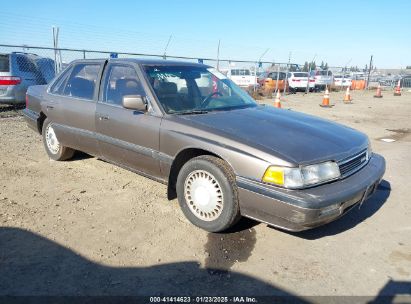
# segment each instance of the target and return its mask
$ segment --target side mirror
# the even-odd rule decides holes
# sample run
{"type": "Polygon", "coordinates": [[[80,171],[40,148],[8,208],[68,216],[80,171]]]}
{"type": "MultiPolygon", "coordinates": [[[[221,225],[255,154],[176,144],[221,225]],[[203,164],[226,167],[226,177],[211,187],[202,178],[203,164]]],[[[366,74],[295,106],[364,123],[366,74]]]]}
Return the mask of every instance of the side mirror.
{"type": "Polygon", "coordinates": [[[140,95],[126,95],[124,96],[123,97],[122,104],[124,108],[129,109],[145,112],[147,109],[146,103],[144,102],[144,98],[140,95]]]}

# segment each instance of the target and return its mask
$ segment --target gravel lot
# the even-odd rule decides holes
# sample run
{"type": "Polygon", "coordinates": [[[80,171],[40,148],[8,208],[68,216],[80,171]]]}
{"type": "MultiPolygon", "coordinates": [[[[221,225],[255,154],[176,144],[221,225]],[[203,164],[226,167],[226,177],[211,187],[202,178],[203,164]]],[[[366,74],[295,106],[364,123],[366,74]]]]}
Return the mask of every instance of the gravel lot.
{"type": "Polygon", "coordinates": [[[342,93],[331,93],[331,103],[336,105],[329,109],[318,107],[322,99],[322,94],[299,94],[286,96],[282,108],[305,112],[333,120],[365,132],[372,140],[373,150],[386,158],[387,170],[383,182],[372,199],[334,223],[304,233],[288,233],[246,219],[226,234],[209,234],[189,224],[178,207],[177,201],[166,201],[166,186],[78,152],[74,160],[66,162],[50,162],[43,148],[41,137],[28,128],[17,110],[1,108],[0,117],[0,182],[0,295],[239,295],[277,295],[290,294],[298,296],[404,294],[411,291],[411,93],[405,91],[401,97],[393,97],[391,92],[385,92],[382,99],[372,98],[373,92],[352,92],[353,104],[342,104],[342,93]],[[395,139],[395,142],[382,142],[381,138],[395,139]]]}

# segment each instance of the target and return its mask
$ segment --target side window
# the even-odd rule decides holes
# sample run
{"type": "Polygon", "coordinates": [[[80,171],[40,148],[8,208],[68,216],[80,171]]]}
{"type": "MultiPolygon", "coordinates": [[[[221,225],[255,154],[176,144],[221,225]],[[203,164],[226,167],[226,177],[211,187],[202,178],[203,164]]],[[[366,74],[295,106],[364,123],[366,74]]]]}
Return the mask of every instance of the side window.
{"type": "Polygon", "coordinates": [[[64,87],[68,78],[70,75],[72,69],[70,68],[68,68],[61,74],[51,87],[50,92],[54,94],[62,95],[64,90],[64,87]]]}
{"type": "Polygon", "coordinates": [[[103,96],[103,102],[110,104],[118,105],[122,105],[123,96],[130,95],[140,95],[145,96],[145,94],[140,81],[137,75],[135,68],[131,66],[119,65],[113,65],[115,64],[109,66],[106,73],[103,96]]]}
{"type": "Polygon", "coordinates": [[[77,64],[72,68],[72,72],[65,86],[64,90],[63,95],[92,100],[93,98],[99,71],[100,69],[100,64],[89,64],[77,64]]]}
{"type": "Polygon", "coordinates": [[[30,60],[27,58],[23,56],[17,56],[16,59],[17,64],[19,71],[23,72],[27,72],[36,73],[37,71],[35,64],[30,60]]]}

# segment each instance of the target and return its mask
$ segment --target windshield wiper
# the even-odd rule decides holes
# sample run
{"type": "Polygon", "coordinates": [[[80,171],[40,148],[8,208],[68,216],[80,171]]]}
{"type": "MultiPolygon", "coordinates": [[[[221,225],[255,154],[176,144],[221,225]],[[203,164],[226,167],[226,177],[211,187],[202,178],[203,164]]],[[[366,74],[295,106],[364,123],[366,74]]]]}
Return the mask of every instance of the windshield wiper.
{"type": "Polygon", "coordinates": [[[196,110],[192,110],[177,112],[176,112],[172,114],[180,115],[184,115],[201,114],[205,114],[209,112],[210,111],[197,109],[196,110]]]}

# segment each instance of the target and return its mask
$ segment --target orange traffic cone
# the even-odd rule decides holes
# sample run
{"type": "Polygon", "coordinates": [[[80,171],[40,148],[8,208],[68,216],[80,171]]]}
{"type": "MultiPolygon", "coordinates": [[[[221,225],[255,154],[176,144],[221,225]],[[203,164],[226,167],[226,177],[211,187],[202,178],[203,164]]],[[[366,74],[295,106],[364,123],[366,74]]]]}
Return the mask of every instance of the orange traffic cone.
{"type": "Polygon", "coordinates": [[[326,88],[322,103],[320,106],[323,107],[330,108],[331,106],[329,100],[330,102],[329,97],[329,93],[328,88],[326,88]]]}
{"type": "Polygon", "coordinates": [[[281,108],[281,102],[280,100],[281,96],[279,91],[278,91],[275,98],[274,103],[274,107],[279,108],[281,108]]]}
{"type": "Polygon", "coordinates": [[[382,94],[381,86],[379,85],[378,85],[376,93],[377,94],[373,96],[376,98],[381,98],[383,97],[382,94]]]}
{"type": "Polygon", "coordinates": [[[401,96],[400,80],[399,79],[397,86],[395,87],[394,96],[401,96]]]}
{"type": "Polygon", "coordinates": [[[348,86],[343,100],[345,104],[352,104],[351,100],[352,100],[351,96],[350,95],[350,89],[348,86]]]}

